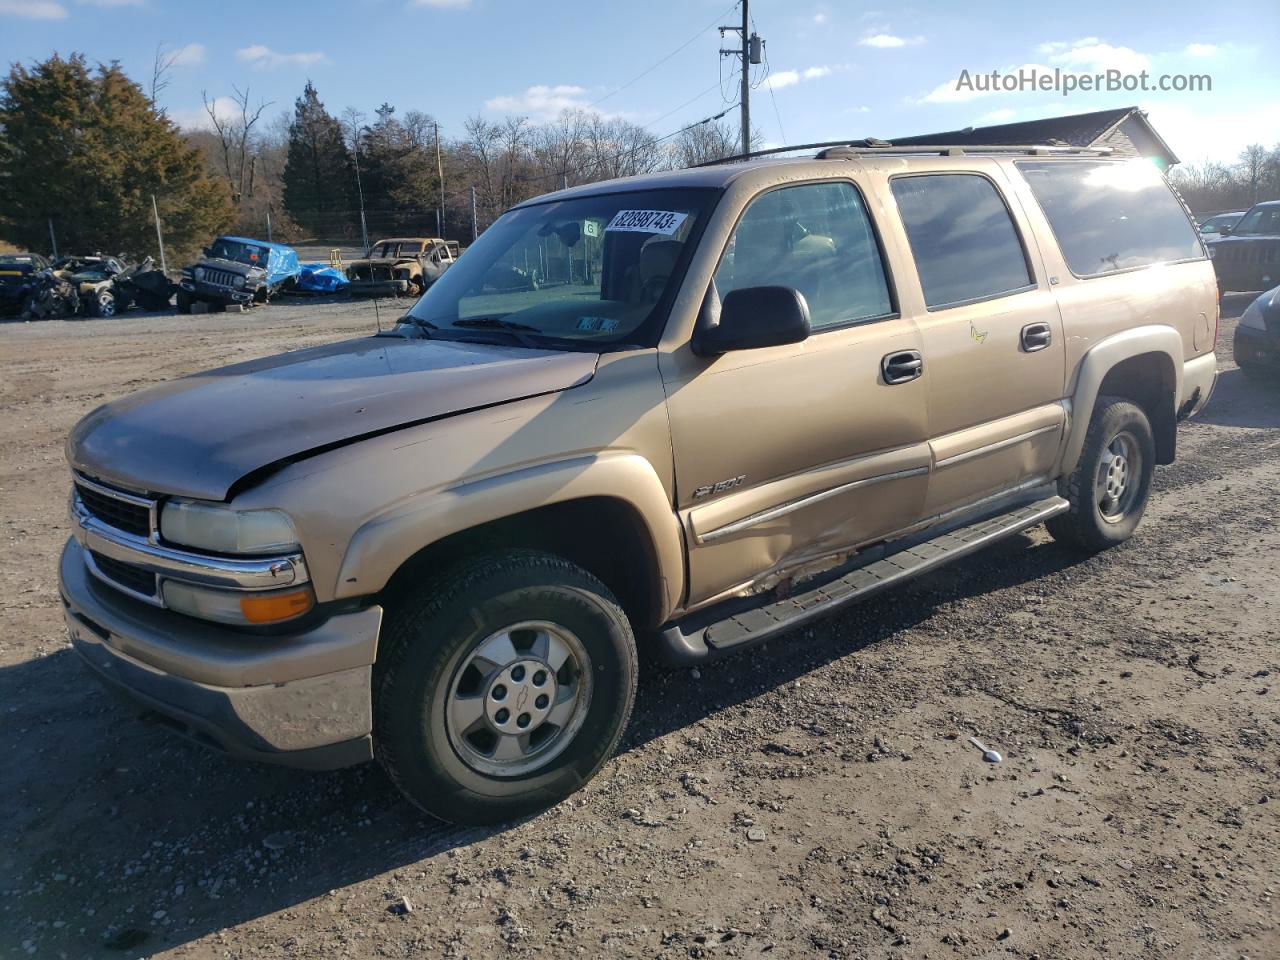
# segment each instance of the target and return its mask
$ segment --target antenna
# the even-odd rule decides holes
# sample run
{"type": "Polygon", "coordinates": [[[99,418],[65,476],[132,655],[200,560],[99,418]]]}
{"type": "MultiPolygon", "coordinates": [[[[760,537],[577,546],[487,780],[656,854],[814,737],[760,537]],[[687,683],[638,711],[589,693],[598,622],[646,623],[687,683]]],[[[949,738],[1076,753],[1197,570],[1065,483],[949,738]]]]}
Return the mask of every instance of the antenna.
{"type": "Polygon", "coordinates": [[[372,298],[372,300],[375,312],[375,321],[378,333],[382,332],[380,321],[380,311],[378,303],[378,296],[375,294],[372,298]]]}

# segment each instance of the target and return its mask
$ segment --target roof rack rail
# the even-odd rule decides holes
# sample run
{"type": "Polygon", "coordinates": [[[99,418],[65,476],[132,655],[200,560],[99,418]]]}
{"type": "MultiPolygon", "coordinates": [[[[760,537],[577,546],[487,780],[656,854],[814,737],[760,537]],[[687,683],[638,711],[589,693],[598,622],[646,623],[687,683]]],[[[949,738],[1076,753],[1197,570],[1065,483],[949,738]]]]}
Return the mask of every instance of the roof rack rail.
{"type": "Polygon", "coordinates": [[[1060,155],[1108,156],[1114,152],[1112,147],[1081,147],[1058,143],[1034,144],[997,144],[991,145],[955,144],[895,145],[888,141],[869,138],[858,141],[837,141],[778,147],[706,161],[693,166],[703,167],[750,160],[756,158],[803,150],[818,149],[815,159],[844,159],[877,155],[930,155],[957,156],[977,154],[1021,154],[1037,156],[1060,155]]]}

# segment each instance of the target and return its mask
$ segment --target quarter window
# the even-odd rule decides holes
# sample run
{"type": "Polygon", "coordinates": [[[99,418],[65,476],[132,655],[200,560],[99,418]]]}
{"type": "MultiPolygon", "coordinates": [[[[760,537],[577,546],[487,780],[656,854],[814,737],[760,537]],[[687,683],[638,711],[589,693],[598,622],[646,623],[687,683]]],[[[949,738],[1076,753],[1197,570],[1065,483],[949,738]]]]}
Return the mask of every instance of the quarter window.
{"type": "Polygon", "coordinates": [[[1159,172],[1148,161],[1095,161],[1073,160],[1016,163],[1042,208],[1072,273],[1085,278],[1160,263],[1201,258],[1204,254],[1194,226],[1159,172]]]}
{"type": "Polygon", "coordinates": [[[859,192],[849,183],[834,182],[781,188],[764,194],[752,202],[737,225],[713,281],[721,298],[738,288],[778,285],[796,288],[806,297],[813,329],[888,315],[893,312],[880,250],[859,192]]]}
{"type": "Polygon", "coordinates": [[[976,174],[935,174],[894,178],[890,184],[907,234],[928,308],[937,308],[999,296],[1024,289],[1033,283],[1025,253],[1006,205],[989,179],[976,174]]]}

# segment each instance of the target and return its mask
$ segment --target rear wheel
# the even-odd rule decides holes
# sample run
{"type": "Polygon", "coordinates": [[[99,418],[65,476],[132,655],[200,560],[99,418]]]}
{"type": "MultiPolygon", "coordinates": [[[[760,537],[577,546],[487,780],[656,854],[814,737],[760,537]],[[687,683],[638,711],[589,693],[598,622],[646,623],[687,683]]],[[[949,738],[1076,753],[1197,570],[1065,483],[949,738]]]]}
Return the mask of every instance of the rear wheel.
{"type": "Polygon", "coordinates": [[[120,306],[114,293],[109,290],[101,290],[96,293],[91,305],[91,311],[93,316],[101,318],[110,318],[116,315],[120,306]]]}
{"type": "Polygon", "coordinates": [[[444,820],[473,824],[501,822],[547,808],[575,792],[595,774],[616,747],[630,714],[636,688],[637,662],[631,627],[609,590],[591,574],[568,561],[545,554],[523,551],[474,560],[437,581],[425,594],[416,594],[390,613],[375,674],[375,740],[380,760],[398,787],[419,807],[444,820]]]}
{"type": "Polygon", "coordinates": [[[1129,539],[1140,521],[1148,501],[1155,459],[1153,434],[1146,414],[1132,402],[1116,397],[1099,397],[1075,472],[1060,482],[1060,493],[1072,504],[1069,511],[1049,520],[1046,525],[1055,539],[1091,551],[1100,551],[1129,539]]]}

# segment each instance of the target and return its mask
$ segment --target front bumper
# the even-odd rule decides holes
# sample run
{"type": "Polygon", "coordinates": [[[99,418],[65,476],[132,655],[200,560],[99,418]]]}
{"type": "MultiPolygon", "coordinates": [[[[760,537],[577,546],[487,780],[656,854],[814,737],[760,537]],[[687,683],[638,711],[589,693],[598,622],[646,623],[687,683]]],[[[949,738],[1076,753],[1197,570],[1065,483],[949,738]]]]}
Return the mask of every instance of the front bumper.
{"type": "Polygon", "coordinates": [[[254,291],[251,287],[239,289],[211,284],[185,277],[179,283],[180,288],[195,298],[203,301],[230,304],[248,304],[254,299],[254,291]]]}
{"type": "Polygon", "coordinates": [[[74,538],[67,541],[60,563],[60,589],[70,641],[88,668],[104,683],[156,715],[190,739],[234,756],[312,769],[335,769],[372,759],[371,675],[383,610],[377,606],[333,616],[322,623],[287,635],[254,635],[200,621],[134,600],[90,576],[84,550],[74,538]]]}
{"type": "Polygon", "coordinates": [[[1280,373],[1280,335],[1268,331],[1237,325],[1234,336],[1233,346],[1235,359],[1239,366],[1251,369],[1263,369],[1280,373]]]}
{"type": "Polygon", "coordinates": [[[353,296],[400,296],[408,293],[410,289],[410,282],[404,279],[393,279],[391,280],[350,280],[346,289],[353,296]]]}

